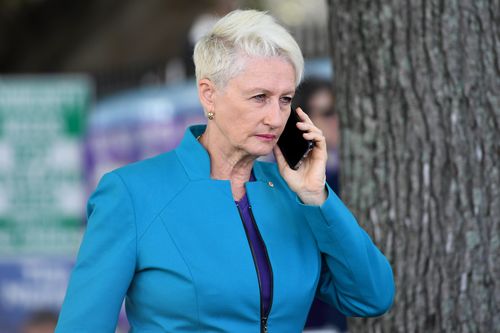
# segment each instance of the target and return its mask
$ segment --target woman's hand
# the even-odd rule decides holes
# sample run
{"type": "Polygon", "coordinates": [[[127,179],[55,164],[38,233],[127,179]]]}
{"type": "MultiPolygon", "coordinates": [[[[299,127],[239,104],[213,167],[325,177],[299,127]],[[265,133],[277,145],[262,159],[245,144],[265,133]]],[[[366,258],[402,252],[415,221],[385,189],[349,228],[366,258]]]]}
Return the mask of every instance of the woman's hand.
{"type": "Polygon", "coordinates": [[[327,191],[325,186],[326,176],[326,167],[327,155],[326,142],[321,130],[314,125],[307,114],[301,108],[297,108],[297,113],[301,121],[297,123],[297,127],[304,132],[303,137],[307,140],[311,140],[315,143],[313,149],[305,159],[297,170],[292,170],[287,163],[280,149],[277,145],[274,148],[274,154],[277,161],[280,173],[287,183],[290,188],[295,192],[304,204],[311,205],[320,205],[327,199],[327,191]]]}

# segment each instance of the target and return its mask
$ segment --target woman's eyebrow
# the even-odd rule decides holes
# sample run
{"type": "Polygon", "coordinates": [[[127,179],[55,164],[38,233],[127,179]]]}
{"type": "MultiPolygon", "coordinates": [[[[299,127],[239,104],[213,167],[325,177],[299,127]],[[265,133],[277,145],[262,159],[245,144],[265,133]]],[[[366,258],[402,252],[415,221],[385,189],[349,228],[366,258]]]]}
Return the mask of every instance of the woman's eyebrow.
{"type": "MultiPolygon", "coordinates": [[[[246,93],[248,94],[261,93],[268,95],[273,95],[274,93],[273,91],[263,88],[252,88],[245,92],[246,93]]],[[[295,90],[290,90],[278,95],[293,95],[295,94],[295,90]]]]}
{"type": "Polygon", "coordinates": [[[272,92],[270,90],[262,88],[252,88],[248,90],[247,89],[246,93],[251,94],[258,93],[271,94],[272,92]]]}

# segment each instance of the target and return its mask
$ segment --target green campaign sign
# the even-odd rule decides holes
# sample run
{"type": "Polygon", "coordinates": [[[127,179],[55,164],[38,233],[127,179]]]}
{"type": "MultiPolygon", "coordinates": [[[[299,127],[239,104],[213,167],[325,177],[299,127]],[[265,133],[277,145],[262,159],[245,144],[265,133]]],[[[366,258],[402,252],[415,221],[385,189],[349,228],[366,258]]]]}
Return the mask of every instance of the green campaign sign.
{"type": "Polygon", "coordinates": [[[93,96],[92,82],[85,76],[0,76],[0,256],[6,256],[24,254],[71,254],[77,249],[82,233],[85,199],[84,197],[82,139],[84,131],[84,120],[93,96]]]}

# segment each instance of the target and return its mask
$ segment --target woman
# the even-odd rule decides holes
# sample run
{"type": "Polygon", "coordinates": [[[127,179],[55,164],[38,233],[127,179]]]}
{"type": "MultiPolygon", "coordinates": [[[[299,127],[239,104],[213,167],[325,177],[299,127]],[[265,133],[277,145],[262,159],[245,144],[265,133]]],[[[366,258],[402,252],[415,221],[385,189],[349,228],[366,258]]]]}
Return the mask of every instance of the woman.
{"type": "Polygon", "coordinates": [[[124,296],[132,332],[301,332],[315,293],[349,316],[375,316],[384,313],[391,306],[394,290],[391,267],[349,211],[325,183],[326,148],[325,139],[303,111],[297,110],[302,120],[297,126],[305,132],[304,137],[315,142],[315,148],[297,171],[289,169],[276,143],[290,113],[290,103],[303,70],[303,57],[294,39],[268,15],[253,10],[232,12],[220,20],[208,35],[197,43],[194,54],[199,97],[208,118],[208,125],[189,128],[179,146],[173,151],[114,171],[104,176],[88,203],[89,221],[64,302],[56,332],[113,332],[124,296]],[[279,165],[255,161],[272,151],[279,165]]]}

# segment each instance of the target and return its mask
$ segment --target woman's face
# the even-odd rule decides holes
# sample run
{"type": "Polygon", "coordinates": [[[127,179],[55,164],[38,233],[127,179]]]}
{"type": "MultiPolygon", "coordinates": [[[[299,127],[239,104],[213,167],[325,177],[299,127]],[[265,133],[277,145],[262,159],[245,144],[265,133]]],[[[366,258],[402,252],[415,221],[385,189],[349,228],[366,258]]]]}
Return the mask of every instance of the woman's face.
{"type": "Polygon", "coordinates": [[[293,66],[286,60],[278,57],[258,58],[243,58],[244,63],[243,70],[235,77],[229,80],[225,87],[216,89],[213,101],[213,108],[215,115],[215,119],[209,122],[209,126],[215,127],[217,133],[218,143],[226,148],[240,150],[252,156],[262,156],[271,153],[281,133],[290,114],[291,106],[291,101],[295,91],[295,72],[293,66]]]}

